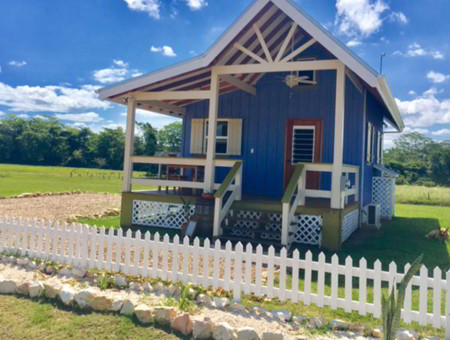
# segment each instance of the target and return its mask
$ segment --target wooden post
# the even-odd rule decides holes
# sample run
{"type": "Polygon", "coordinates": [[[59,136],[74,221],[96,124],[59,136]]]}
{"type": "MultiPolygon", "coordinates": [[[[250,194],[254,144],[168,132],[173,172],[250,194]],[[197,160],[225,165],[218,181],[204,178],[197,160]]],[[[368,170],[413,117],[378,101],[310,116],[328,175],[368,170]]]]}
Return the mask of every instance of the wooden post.
{"type": "Polygon", "coordinates": [[[219,101],[219,76],[213,69],[211,77],[211,93],[209,109],[208,141],[206,162],[205,171],[205,192],[209,193],[213,192],[215,179],[215,164],[214,166],[215,154],[216,131],[219,101]]]}
{"type": "Polygon", "coordinates": [[[341,205],[341,181],[343,157],[344,135],[344,124],[345,102],[345,68],[342,63],[336,70],[336,87],[335,120],[334,147],[334,156],[332,170],[332,186],[331,209],[340,209],[341,205]]]}
{"type": "Polygon", "coordinates": [[[125,144],[124,167],[124,192],[132,192],[132,183],[131,185],[133,165],[131,158],[133,153],[134,132],[135,128],[136,103],[135,99],[132,97],[128,97],[128,106],[127,123],[125,144]]]}

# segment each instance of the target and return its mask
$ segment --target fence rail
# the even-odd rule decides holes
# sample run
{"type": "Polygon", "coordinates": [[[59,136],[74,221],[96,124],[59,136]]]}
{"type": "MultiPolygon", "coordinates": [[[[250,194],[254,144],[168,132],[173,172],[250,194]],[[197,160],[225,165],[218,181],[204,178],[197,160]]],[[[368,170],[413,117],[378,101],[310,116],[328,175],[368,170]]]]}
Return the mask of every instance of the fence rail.
{"type": "MultiPolygon", "coordinates": [[[[328,264],[322,252],[315,262],[310,251],[302,259],[297,249],[289,258],[284,247],[278,255],[271,246],[266,254],[260,245],[254,249],[250,243],[244,248],[240,242],[234,247],[228,241],[224,248],[218,239],[213,245],[207,238],[201,247],[198,237],[191,243],[187,237],[181,242],[177,235],[171,242],[166,234],[161,241],[159,233],[152,235],[148,232],[143,235],[138,230],[134,235],[129,229],[124,236],[122,229],[117,230],[101,228],[94,228],[78,224],[63,224],[33,220],[0,218],[0,252],[15,251],[28,256],[51,260],[63,263],[150,277],[196,284],[233,291],[234,300],[240,300],[242,292],[259,296],[276,297],[283,301],[302,302],[306,305],[315,304],[319,307],[329,306],[333,309],[342,308],[347,312],[356,311],[362,315],[371,314],[378,319],[381,315],[381,295],[385,289],[399,283],[403,277],[395,263],[390,263],[388,271],[383,271],[381,261],[375,261],[373,269],[369,268],[363,257],[355,267],[351,257],[347,257],[344,265],[339,263],[338,255],[334,255],[328,264]],[[262,271],[267,272],[267,280],[262,279],[262,271]]],[[[406,322],[416,321],[423,325],[431,325],[436,328],[444,327],[450,330],[450,271],[446,273],[446,280],[439,268],[435,268],[431,278],[426,267],[422,266],[419,276],[414,276],[407,289],[404,307],[400,316],[406,322]],[[414,295],[418,300],[413,300],[414,295]]]]}

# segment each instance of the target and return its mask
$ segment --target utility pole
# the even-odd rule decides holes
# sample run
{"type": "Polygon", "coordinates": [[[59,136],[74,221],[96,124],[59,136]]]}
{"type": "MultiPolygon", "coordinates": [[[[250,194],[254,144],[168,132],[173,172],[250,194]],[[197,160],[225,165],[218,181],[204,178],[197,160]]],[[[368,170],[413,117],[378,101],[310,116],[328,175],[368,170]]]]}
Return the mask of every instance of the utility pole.
{"type": "Polygon", "coordinates": [[[380,61],[380,76],[382,73],[383,63],[383,59],[386,55],[387,54],[383,52],[382,54],[381,52],[380,61]]]}

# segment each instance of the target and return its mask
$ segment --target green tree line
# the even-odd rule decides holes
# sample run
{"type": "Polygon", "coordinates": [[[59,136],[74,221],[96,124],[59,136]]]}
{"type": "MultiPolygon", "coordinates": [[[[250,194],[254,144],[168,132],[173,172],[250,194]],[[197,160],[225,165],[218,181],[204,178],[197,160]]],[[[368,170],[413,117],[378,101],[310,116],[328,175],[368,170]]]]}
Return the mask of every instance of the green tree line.
{"type": "MultiPolygon", "coordinates": [[[[125,131],[121,128],[112,129],[106,128],[99,132],[94,132],[88,128],[74,128],[56,119],[51,118],[43,119],[23,119],[13,115],[9,115],[0,120],[0,163],[78,167],[97,168],[118,170],[123,169],[125,137],[125,131]]],[[[177,122],[166,126],[160,130],[153,128],[151,124],[137,122],[140,133],[136,134],[134,144],[134,154],[152,156],[156,151],[179,152],[181,143],[181,123],[177,122]]]]}
{"type": "Polygon", "coordinates": [[[385,166],[397,172],[401,175],[397,180],[397,184],[406,184],[432,186],[438,185],[445,186],[450,186],[450,141],[441,142],[437,142],[419,133],[415,132],[400,136],[395,142],[395,146],[384,153],[385,166]]]}

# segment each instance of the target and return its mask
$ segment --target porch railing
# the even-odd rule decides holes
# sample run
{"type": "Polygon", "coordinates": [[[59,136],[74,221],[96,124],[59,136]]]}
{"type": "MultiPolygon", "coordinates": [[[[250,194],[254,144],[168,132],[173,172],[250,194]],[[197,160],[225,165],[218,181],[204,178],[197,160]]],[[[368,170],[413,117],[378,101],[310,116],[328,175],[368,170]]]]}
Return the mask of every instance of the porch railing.
{"type": "MultiPolygon", "coordinates": [[[[137,156],[132,156],[131,160],[133,164],[154,164],[160,167],[164,165],[177,166],[184,167],[189,166],[193,168],[198,167],[206,167],[206,159],[202,158],[163,157],[137,156]]],[[[132,176],[131,183],[133,185],[166,187],[190,188],[195,189],[205,189],[205,181],[197,181],[196,177],[192,181],[157,178],[133,178],[132,176]]],[[[220,159],[216,159],[214,163],[216,167],[227,167],[232,168],[236,161],[234,160],[220,159]]],[[[214,188],[217,189],[222,183],[215,183],[214,188]]]]}
{"type": "MultiPolygon", "coordinates": [[[[297,207],[305,205],[305,198],[321,198],[330,199],[331,205],[332,191],[328,190],[306,189],[306,182],[307,172],[311,172],[331,173],[333,170],[333,164],[325,163],[299,163],[296,167],[284,194],[282,201],[282,231],[281,240],[283,245],[288,246],[288,237],[297,207]],[[291,201],[295,197],[294,202],[291,201]]],[[[355,201],[359,201],[359,182],[360,170],[359,166],[349,165],[343,165],[342,170],[341,183],[339,195],[340,195],[340,208],[343,209],[348,202],[348,197],[354,195],[355,201]],[[354,174],[354,184],[349,184],[350,174],[354,174]]]]}
{"type": "Polygon", "coordinates": [[[288,245],[288,236],[291,224],[293,220],[296,210],[299,205],[304,205],[305,201],[305,177],[306,179],[305,170],[305,166],[302,164],[297,165],[289,183],[287,187],[284,195],[282,201],[282,229],[281,240],[283,245],[288,245]],[[296,195],[293,203],[291,205],[292,198],[296,192],[296,195]]]}
{"type": "Polygon", "coordinates": [[[220,236],[220,227],[222,222],[227,215],[232,205],[235,200],[240,200],[242,195],[242,161],[235,161],[235,163],[225,179],[215,194],[215,198],[214,221],[213,233],[214,237],[220,236]],[[225,202],[224,201],[225,194],[229,191],[231,191],[231,194],[225,202]],[[234,180],[234,185],[232,184],[234,180]]]}

